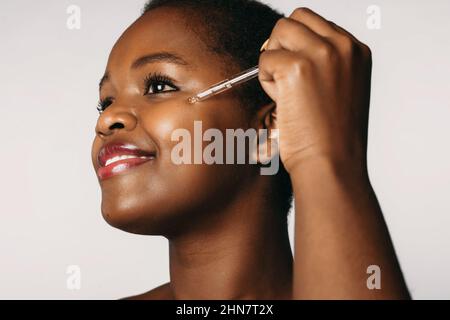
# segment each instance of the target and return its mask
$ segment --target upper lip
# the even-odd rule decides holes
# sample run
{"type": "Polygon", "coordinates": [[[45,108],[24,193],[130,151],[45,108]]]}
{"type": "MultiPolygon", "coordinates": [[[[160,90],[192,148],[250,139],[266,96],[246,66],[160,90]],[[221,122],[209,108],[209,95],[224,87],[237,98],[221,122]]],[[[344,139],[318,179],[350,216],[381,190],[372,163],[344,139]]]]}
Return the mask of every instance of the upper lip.
{"type": "Polygon", "coordinates": [[[111,142],[103,146],[100,150],[97,157],[99,165],[102,167],[104,167],[108,159],[111,159],[118,156],[127,155],[131,155],[139,157],[145,156],[146,157],[156,157],[156,152],[152,150],[150,151],[144,150],[131,143],[123,142],[111,142]]]}

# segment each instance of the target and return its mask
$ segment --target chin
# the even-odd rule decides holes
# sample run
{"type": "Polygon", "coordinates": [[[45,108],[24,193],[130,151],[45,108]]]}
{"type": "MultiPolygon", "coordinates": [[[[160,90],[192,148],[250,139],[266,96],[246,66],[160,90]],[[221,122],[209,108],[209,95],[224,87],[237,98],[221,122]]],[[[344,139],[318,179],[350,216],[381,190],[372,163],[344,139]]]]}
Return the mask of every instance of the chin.
{"type": "Polygon", "coordinates": [[[111,226],[117,229],[130,233],[142,235],[150,235],[167,236],[170,224],[169,225],[168,219],[163,217],[157,213],[152,213],[148,211],[140,212],[134,209],[127,211],[114,211],[102,209],[102,214],[105,221],[111,226]]]}
{"type": "Polygon", "coordinates": [[[103,196],[101,208],[102,215],[105,221],[111,226],[120,230],[130,233],[142,235],[163,236],[167,238],[171,238],[175,237],[182,231],[187,229],[189,224],[195,224],[201,221],[199,210],[200,206],[190,207],[184,199],[178,199],[175,197],[158,197],[157,195],[151,196],[147,195],[144,203],[140,197],[119,197],[113,197],[103,196]]]}
{"type": "Polygon", "coordinates": [[[236,173],[220,172],[214,171],[215,167],[197,167],[190,167],[190,170],[168,170],[164,177],[158,174],[151,174],[151,180],[141,178],[147,176],[146,172],[140,172],[114,177],[101,183],[102,189],[102,202],[101,209],[104,220],[113,227],[134,234],[163,236],[167,238],[174,238],[180,234],[207,222],[211,212],[218,212],[239,189],[229,177],[238,175],[236,173]],[[217,179],[226,175],[229,179],[217,179]]]}
{"type": "Polygon", "coordinates": [[[132,197],[113,197],[103,196],[101,208],[103,218],[109,225],[120,230],[131,233],[145,235],[164,235],[169,220],[170,212],[167,212],[168,207],[159,206],[155,204],[149,205],[147,202],[147,205],[141,203],[132,197]]]}

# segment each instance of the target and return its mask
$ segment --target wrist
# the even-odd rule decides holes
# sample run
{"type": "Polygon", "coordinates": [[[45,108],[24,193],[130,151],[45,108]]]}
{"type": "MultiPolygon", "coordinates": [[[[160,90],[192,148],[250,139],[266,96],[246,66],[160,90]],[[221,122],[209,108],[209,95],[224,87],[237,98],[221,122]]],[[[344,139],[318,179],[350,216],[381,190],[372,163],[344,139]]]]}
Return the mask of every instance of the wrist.
{"type": "Polygon", "coordinates": [[[348,181],[354,183],[361,183],[365,184],[369,183],[369,179],[368,175],[367,166],[365,159],[360,159],[338,158],[321,155],[307,157],[300,160],[290,162],[286,169],[288,172],[293,182],[304,182],[308,183],[311,179],[326,179],[329,177],[343,181],[348,181]]]}

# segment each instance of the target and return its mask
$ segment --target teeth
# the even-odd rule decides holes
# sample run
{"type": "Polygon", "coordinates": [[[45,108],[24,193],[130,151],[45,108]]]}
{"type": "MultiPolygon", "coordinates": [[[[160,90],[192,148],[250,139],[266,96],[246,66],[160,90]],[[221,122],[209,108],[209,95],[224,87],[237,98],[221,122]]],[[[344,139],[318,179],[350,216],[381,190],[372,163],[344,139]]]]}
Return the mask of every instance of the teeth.
{"type": "Polygon", "coordinates": [[[109,159],[106,161],[105,166],[107,166],[118,161],[128,159],[136,158],[147,159],[147,157],[143,156],[140,157],[132,155],[120,155],[122,156],[117,156],[109,159]]]}

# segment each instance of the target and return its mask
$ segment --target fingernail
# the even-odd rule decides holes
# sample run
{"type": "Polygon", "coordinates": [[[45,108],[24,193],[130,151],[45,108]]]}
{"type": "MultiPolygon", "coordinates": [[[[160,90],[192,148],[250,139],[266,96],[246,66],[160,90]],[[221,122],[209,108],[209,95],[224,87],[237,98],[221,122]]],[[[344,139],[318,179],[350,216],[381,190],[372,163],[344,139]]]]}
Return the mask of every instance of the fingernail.
{"type": "Polygon", "coordinates": [[[260,50],[260,52],[265,51],[267,48],[269,41],[269,39],[267,39],[262,46],[260,50]]]}

